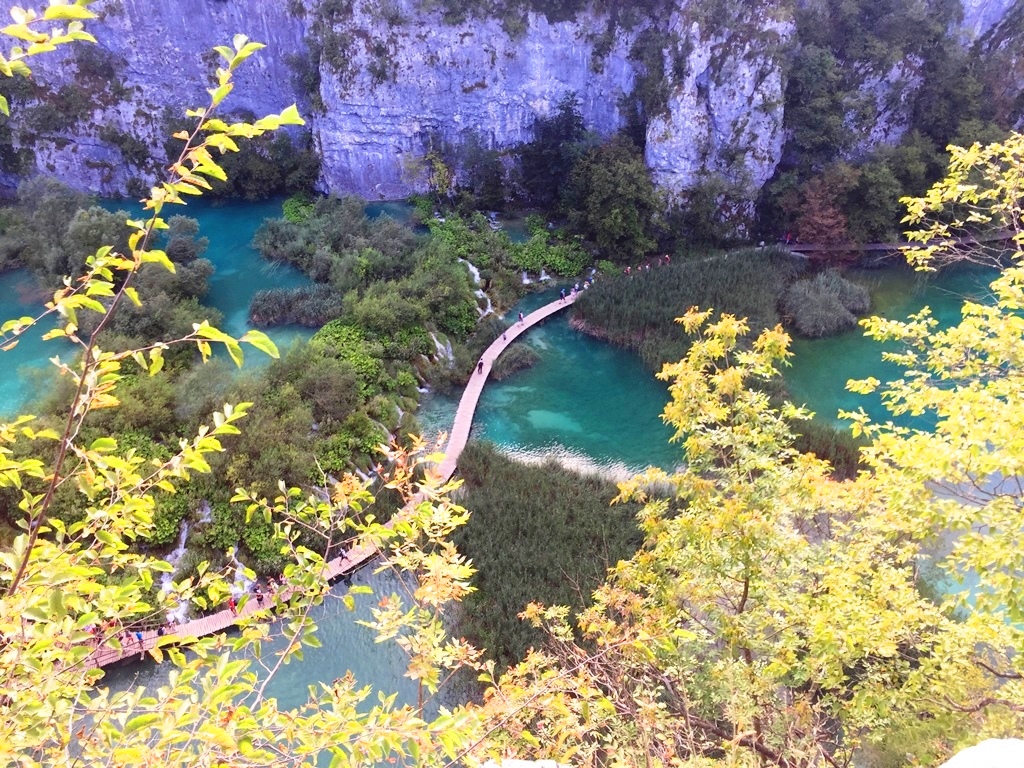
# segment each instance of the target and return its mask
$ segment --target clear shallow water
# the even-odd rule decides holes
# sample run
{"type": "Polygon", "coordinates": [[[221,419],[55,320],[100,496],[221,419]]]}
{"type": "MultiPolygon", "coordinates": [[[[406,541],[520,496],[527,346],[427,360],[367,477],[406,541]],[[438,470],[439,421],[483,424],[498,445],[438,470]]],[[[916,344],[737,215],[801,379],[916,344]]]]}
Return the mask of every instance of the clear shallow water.
{"type": "MultiPolygon", "coordinates": [[[[282,666],[268,686],[268,696],[277,698],[281,708],[296,707],[308,700],[308,687],[322,681],[327,683],[351,671],[358,682],[388,694],[397,693],[397,705],[416,705],[418,686],[404,675],[408,658],[394,642],[376,643],[372,630],[355,623],[371,618],[370,609],[380,597],[394,593],[405,594],[402,581],[390,570],[375,575],[371,564],[352,576],[352,585],[370,585],[376,595],[355,595],[356,611],[349,612],[339,599],[349,589],[341,582],[335,585],[323,605],[315,609],[312,614],[319,628],[320,648],[304,648],[304,659],[282,666]]],[[[101,684],[117,691],[139,686],[154,690],[165,683],[172,666],[146,660],[124,664],[108,670],[101,684]]],[[[371,706],[377,701],[374,693],[368,702],[371,706]]],[[[436,710],[436,702],[428,707],[428,712],[436,710]]],[[[271,647],[280,646],[283,640],[279,639],[271,647]]],[[[252,670],[261,671],[257,663],[252,670]]]]}
{"type": "MultiPolygon", "coordinates": [[[[75,346],[64,340],[42,341],[42,336],[55,325],[51,322],[45,322],[38,327],[30,329],[19,340],[15,347],[0,354],[0,416],[12,416],[43,388],[43,384],[53,367],[49,362],[49,358],[60,355],[64,359],[74,354],[75,346]]],[[[44,303],[51,297],[42,291],[33,277],[27,270],[21,269],[0,274],[0,322],[24,316],[36,317],[44,311],[44,303]]]]}
{"type": "MultiPolygon", "coordinates": [[[[257,291],[272,288],[294,288],[312,284],[307,276],[289,265],[266,262],[251,245],[255,233],[265,220],[281,217],[281,199],[256,202],[230,201],[213,203],[199,199],[185,207],[171,206],[164,210],[164,216],[183,215],[195,218],[199,223],[201,236],[208,238],[209,246],[204,255],[216,268],[209,282],[209,291],[202,303],[220,311],[224,317],[222,330],[237,337],[253,327],[248,324],[248,307],[252,297],[257,291]]],[[[314,331],[294,326],[280,326],[265,330],[280,346],[298,338],[310,338],[314,331]]],[[[135,217],[143,215],[140,204],[129,201],[104,201],[103,206],[111,210],[125,210],[135,217]]]]}
{"type": "MultiPolygon", "coordinates": [[[[635,472],[652,465],[670,469],[681,463],[680,447],[668,443],[672,431],[659,418],[668,399],[667,388],[644,369],[637,356],[570,329],[567,312],[555,316],[526,333],[525,341],[539,353],[541,359],[530,369],[517,373],[503,382],[489,381],[482,394],[470,438],[491,441],[511,454],[524,458],[558,457],[569,464],[619,475],[635,472]]],[[[458,402],[457,397],[430,396],[421,405],[420,420],[428,436],[450,429],[458,402]]],[[[506,315],[506,321],[513,322],[520,311],[526,313],[559,297],[557,290],[529,295],[506,315]]]]}
{"type": "MultiPolygon", "coordinates": [[[[862,329],[858,328],[841,335],[821,340],[794,339],[792,366],[784,374],[793,402],[806,405],[823,420],[846,425],[838,419],[838,411],[864,408],[874,421],[883,422],[892,418],[883,405],[879,395],[863,396],[847,391],[845,387],[848,380],[873,376],[884,383],[899,378],[901,371],[897,365],[883,361],[881,357],[886,347],[864,336],[862,329]]],[[[985,295],[996,271],[977,267],[959,267],[928,279],[907,269],[862,270],[852,273],[852,278],[872,289],[873,302],[871,313],[892,319],[904,319],[928,305],[941,328],[947,328],[959,321],[964,299],[977,299],[985,295]]],[[[901,425],[922,428],[930,426],[925,420],[902,417],[894,420],[901,425]]]]}
{"type": "MultiPolygon", "coordinates": [[[[292,266],[268,263],[251,246],[253,235],[266,218],[278,218],[281,213],[280,199],[263,202],[230,202],[215,205],[202,200],[166,213],[167,217],[177,214],[192,216],[200,222],[200,235],[209,238],[209,247],[204,255],[215,267],[204,303],[220,311],[224,317],[221,329],[237,337],[249,330],[248,307],[252,297],[258,290],[274,287],[289,288],[311,284],[309,278],[292,266]]],[[[15,349],[0,355],[0,364],[4,373],[0,380],[0,416],[9,417],[18,413],[38,390],[33,379],[49,369],[48,359],[56,354],[66,354],[73,349],[69,344],[43,343],[40,336],[53,325],[45,324],[39,333],[28,333],[15,349]]],[[[26,270],[17,270],[0,275],[0,319],[41,313],[46,297],[26,270]]],[[[309,339],[315,330],[298,326],[278,326],[265,331],[282,350],[295,341],[309,339]]],[[[141,215],[141,206],[131,201],[104,201],[103,206],[111,210],[124,210],[134,216],[141,215]]],[[[265,365],[269,358],[253,348],[245,347],[246,367],[265,365]]]]}

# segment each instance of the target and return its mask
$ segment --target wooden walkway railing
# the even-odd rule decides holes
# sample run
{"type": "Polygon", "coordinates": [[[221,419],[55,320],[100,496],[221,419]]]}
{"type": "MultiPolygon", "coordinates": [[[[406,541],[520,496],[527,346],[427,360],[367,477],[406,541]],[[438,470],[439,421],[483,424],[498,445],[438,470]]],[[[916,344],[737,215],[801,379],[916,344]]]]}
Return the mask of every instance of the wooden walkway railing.
{"type": "MultiPolygon", "coordinates": [[[[446,482],[454,474],[458,458],[467,443],[477,403],[494,361],[520,335],[549,316],[570,306],[576,299],[575,294],[539,308],[511,326],[482,354],[483,370],[475,369],[461,399],[445,452],[445,458],[434,470],[435,476],[442,482],[446,482]]],[[[275,601],[287,598],[287,592],[276,595],[265,593],[262,607],[251,594],[235,614],[228,608],[170,628],[165,635],[188,640],[228,630],[241,619],[263,611],[271,615],[275,601]]],[[[160,637],[156,631],[150,630],[142,633],[141,645],[136,639],[134,631],[120,651],[107,647],[99,647],[89,659],[89,666],[104,666],[137,656],[141,657],[156,645],[160,637]]],[[[329,561],[325,565],[323,579],[328,582],[353,572],[375,558],[379,552],[371,546],[352,547],[342,556],[329,561]]]]}

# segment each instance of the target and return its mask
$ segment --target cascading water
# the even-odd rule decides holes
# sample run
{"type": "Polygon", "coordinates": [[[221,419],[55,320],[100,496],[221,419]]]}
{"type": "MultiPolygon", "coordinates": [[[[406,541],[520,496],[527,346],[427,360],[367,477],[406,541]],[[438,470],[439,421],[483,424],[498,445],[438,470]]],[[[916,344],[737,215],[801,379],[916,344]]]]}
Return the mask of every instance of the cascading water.
{"type": "Polygon", "coordinates": [[[459,259],[459,261],[467,266],[473,278],[474,282],[478,287],[474,294],[485,302],[485,309],[478,308],[481,318],[493,312],[493,305],[488,295],[480,288],[481,282],[480,273],[478,268],[467,260],[459,259]]]}
{"type": "Polygon", "coordinates": [[[245,572],[245,566],[240,562],[232,551],[230,554],[230,560],[235,568],[235,575],[231,591],[233,596],[238,597],[247,594],[254,583],[254,581],[246,577],[245,572]]]}
{"type": "MultiPolygon", "coordinates": [[[[190,529],[190,525],[188,521],[182,519],[176,548],[167,556],[166,561],[176,569],[178,564],[186,552],[186,542],[190,529]]],[[[187,621],[191,603],[186,600],[179,603],[177,607],[167,613],[168,620],[173,623],[183,623],[187,621]]],[[[172,592],[173,572],[161,574],[161,589],[166,595],[172,592]]]]}

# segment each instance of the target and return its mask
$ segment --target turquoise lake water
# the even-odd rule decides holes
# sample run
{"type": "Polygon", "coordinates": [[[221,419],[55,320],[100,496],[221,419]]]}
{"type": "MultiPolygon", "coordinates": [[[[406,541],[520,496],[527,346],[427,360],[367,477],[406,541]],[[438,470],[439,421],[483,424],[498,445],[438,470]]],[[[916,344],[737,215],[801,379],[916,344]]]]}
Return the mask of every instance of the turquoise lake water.
{"type": "MultiPolygon", "coordinates": [[[[389,570],[376,575],[371,565],[353,575],[351,584],[371,586],[377,595],[355,595],[356,609],[350,612],[339,599],[349,588],[340,582],[334,586],[322,605],[310,612],[319,629],[318,637],[322,644],[320,648],[304,648],[302,660],[282,666],[269,685],[267,695],[276,698],[281,708],[298,707],[308,699],[308,687],[321,681],[328,682],[351,671],[358,682],[388,694],[397,694],[397,704],[415,705],[417,700],[417,685],[404,675],[408,658],[394,642],[376,643],[373,632],[355,621],[372,619],[370,609],[382,595],[405,594],[402,580],[389,570]]],[[[127,662],[108,670],[102,683],[114,690],[123,690],[142,685],[151,690],[166,683],[171,665],[144,661],[127,662]]],[[[267,643],[269,651],[281,644],[279,640],[267,643]]],[[[436,712],[436,702],[428,706],[428,712],[436,712]]],[[[255,663],[253,671],[261,672],[259,665],[255,663]]],[[[375,693],[369,703],[377,703],[375,693]]]]}
{"type": "MultiPolygon", "coordinates": [[[[258,290],[274,287],[290,288],[310,284],[306,275],[287,265],[272,264],[262,259],[251,246],[253,235],[266,218],[279,218],[281,210],[280,199],[258,203],[232,202],[217,204],[199,201],[168,213],[168,217],[178,213],[196,218],[200,225],[200,234],[208,238],[209,246],[204,256],[212,262],[215,268],[204,303],[219,310],[225,316],[221,329],[237,337],[249,330],[248,309],[251,298],[258,290]]],[[[66,356],[74,351],[68,343],[42,342],[41,335],[53,325],[44,324],[38,333],[30,332],[15,349],[1,354],[0,361],[6,374],[0,380],[0,416],[10,417],[25,408],[39,389],[36,382],[50,370],[48,359],[56,354],[66,356]]],[[[0,275],[0,317],[6,318],[37,314],[42,311],[45,298],[30,274],[22,269],[0,275]]],[[[309,339],[315,331],[299,326],[280,326],[265,331],[282,349],[295,341],[309,339]]],[[[125,210],[132,216],[141,215],[140,205],[124,201],[105,201],[104,206],[112,210],[125,210]]],[[[262,353],[246,345],[246,365],[264,365],[269,359],[262,353]]]]}
{"type": "MultiPolygon", "coordinates": [[[[668,443],[672,431],[659,418],[668,398],[666,386],[644,370],[637,356],[570,329],[566,311],[527,332],[525,341],[540,354],[536,365],[501,382],[490,381],[483,391],[470,437],[491,441],[517,457],[531,459],[555,456],[568,465],[608,472],[617,477],[655,465],[669,470],[680,463],[680,449],[668,443]]],[[[450,429],[457,405],[457,397],[426,397],[419,418],[428,435],[450,429]]],[[[558,297],[557,289],[529,295],[506,315],[507,323],[558,297]]]]}
{"type": "MultiPolygon", "coordinates": [[[[878,423],[891,419],[878,394],[862,396],[846,390],[846,381],[873,376],[884,382],[899,378],[901,372],[898,366],[882,360],[883,346],[863,335],[860,327],[832,338],[818,340],[794,339],[792,366],[784,373],[793,402],[807,405],[820,419],[843,425],[837,415],[840,410],[864,409],[878,423]]],[[[906,268],[855,271],[849,276],[871,289],[873,302],[871,313],[891,319],[904,319],[928,305],[942,329],[959,322],[962,303],[966,300],[984,297],[995,274],[994,270],[971,266],[952,269],[930,278],[906,268]]],[[[894,421],[904,426],[928,428],[926,421],[903,417],[894,421]]]]}
{"type": "MultiPolygon", "coordinates": [[[[659,417],[668,399],[667,388],[644,369],[638,357],[571,330],[565,314],[557,315],[525,336],[526,342],[541,354],[539,363],[503,382],[489,382],[483,393],[470,437],[491,441],[513,455],[530,460],[552,455],[573,466],[586,467],[618,476],[653,465],[669,470],[681,462],[681,450],[668,442],[671,432],[659,417]]],[[[864,397],[846,391],[847,380],[872,375],[886,382],[899,376],[899,368],[880,359],[884,348],[869,338],[858,328],[836,337],[819,340],[794,339],[792,366],[784,373],[793,401],[809,406],[821,418],[840,425],[838,410],[862,407],[877,421],[890,418],[878,396],[864,397]]],[[[927,305],[945,328],[958,320],[963,299],[983,296],[994,273],[990,270],[963,267],[929,279],[906,268],[855,271],[851,277],[873,290],[873,312],[891,318],[903,318],[927,305]]],[[[420,421],[429,436],[451,428],[458,397],[430,396],[422,404],[420,421]]],[[[530,295],[506,316],[515,319],[520,309],[526,313],[557,297],[557,290],[530,295]]],[[[903,419],[901,423],[926,428],[923,422],[903,419]]]]}

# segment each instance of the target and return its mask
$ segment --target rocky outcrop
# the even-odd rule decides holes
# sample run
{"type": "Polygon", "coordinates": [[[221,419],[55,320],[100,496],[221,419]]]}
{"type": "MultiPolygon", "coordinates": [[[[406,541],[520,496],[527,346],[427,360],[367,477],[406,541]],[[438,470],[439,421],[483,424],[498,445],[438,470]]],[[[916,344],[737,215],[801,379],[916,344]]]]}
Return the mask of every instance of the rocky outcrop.
{"type": "Polygon", "coordinates": [[[628,55],[636,31],[617,33],[609,49],[598,58],[594,38],[607,26],[607,18],[585,15],[576,20],[552,25],[542,14],[529,14],[522,35],[510,37],[496,20],[476,20],[453,26],[443,23],[439,17],[411,18],[416,12],[412,3],[405,3],[399,12],[406,22],[393,26],[372,14],[373,3],[359,3],[347,27],[361,30],[375,44],[355,46],[354,73],[342,77],[324,60],[321,65],[321,97],[327,109],[314,122],[324,161],[324,178],[329,188],[385,198],[402,197],[423,186],[425,178],[415,162],[433,145],[459,145],[472,133],[488,148],[505,148],[530,139],[534,119],[552,112],[564,96],[575,92],[588,127],[604,135],[615,131],[624,123],[619,106],[621,97],[633,89],[634,63],[628,55]],[[381,82],[374,49],[386,48],[389,76],[381,82]]]}
{"type": "MultiPolygon", "coordinates": [[[[421,160],[430,146],[459,144],[473,133],[486,148],[507,148],[530,138],[534,119],[550,113],[567,93],[575,92],[588,127],[606,136],[624,125],[623,103],[646,70],[631,52],[640,35],[653,32],[664,42],[666,102],[649,115],[646,158],[659,185],[680,197],[709,173],[727,181],[747,203],[776,169],[784,142],[783,115],[786,69],[794,38],[789,0],[732,3],[738,18],[705,18],[705,0],[675,0],[661,21],[636,14],[630,21],[586,11],[570,22],[552,23],[540,13],[514,20],[476,19],[452,26],[434,11],[423,11],[423,0],[98,0],[102,20],[91,26],[114,76],[96,75],[96,56],[65,54],[59,63],[39,61],[36,93],[13,102],[19,116],[0,132],[10,135],[9,146],[0,148],[0,170],[8,183],[25,170],[55,174],[80,187],[108,194],[125,191],[133,179],[151,180],[160,163],[145,161],[145,151],[162,161],[167,119],[203,102],[213,61],[210,49],[239,31],[268,45],[240,71],[231,103],[235,109],[262,115],[298,101],[322,156],[324,189],[386,199],[402,198],[426,184],[421,160]],[[71,120],[65,103],[74,95],[61,88],[84,80],[90,103],[71,120]],[[48,126],[30,125],[36,100],[56,107],[48,126]],[[328,35],[332,44],[310,55],[307,41],[328,35]]],[[[965,0],[964,29],[967,36],[981,36],[1009,11],[1013,0],[965,0]]],[[[895,141],[902,132],[898,107],[887,119],[884,113],[871,140],[895,141]]],[[[872,85],[880,102],[891,106],[885,74],[872,85]]],[[[4,12],[19,0],[0,0],[4,12]]]]}
{"type": "MultiPolygon", "coordinates": [[[[698,22],[689,22],[686,13],[675,13],[670,27],[679,47],[688,52],[682,76],[669,76],[671,94],[667,111],[651,120],[647,132],[646,160],[658,185],[675,194],[685,193],[711,174],[724,179],[739,200],[752,201],[763,184],[772,176],[780,160],[785,139],[783,127],[784,55],[789,49],[794,30],[792,22],[778,20],[770,4],[759,9],[754,4],[747,18],[734,20],[710,33],[698,22]]],[[[667,58],[679,52],[666,51],[667,58]]]]}

